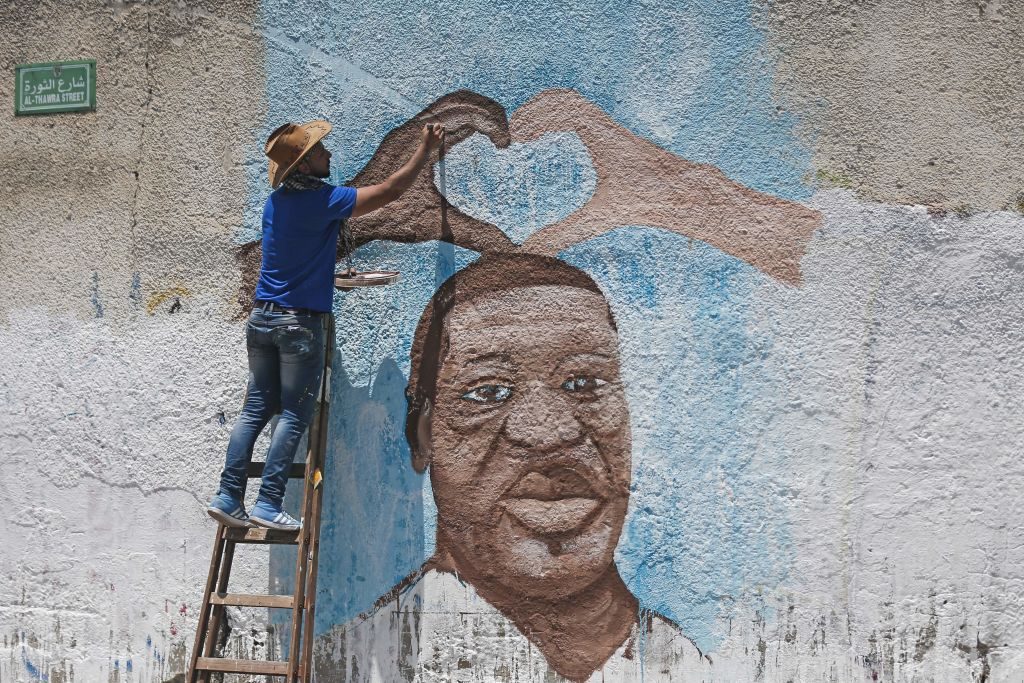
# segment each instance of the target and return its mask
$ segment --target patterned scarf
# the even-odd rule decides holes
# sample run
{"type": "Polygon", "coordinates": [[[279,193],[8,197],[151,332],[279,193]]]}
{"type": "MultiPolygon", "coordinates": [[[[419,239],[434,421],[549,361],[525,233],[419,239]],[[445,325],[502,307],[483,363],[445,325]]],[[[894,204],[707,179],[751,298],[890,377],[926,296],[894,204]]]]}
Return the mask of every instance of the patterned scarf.
{"type": "Polygon", "coordinates": [[[296,171],[292,171],[282,182],[283,186],[290,191],[301,191],[318,189],[326,184],[324,181],[313,176],[296,171]]]}

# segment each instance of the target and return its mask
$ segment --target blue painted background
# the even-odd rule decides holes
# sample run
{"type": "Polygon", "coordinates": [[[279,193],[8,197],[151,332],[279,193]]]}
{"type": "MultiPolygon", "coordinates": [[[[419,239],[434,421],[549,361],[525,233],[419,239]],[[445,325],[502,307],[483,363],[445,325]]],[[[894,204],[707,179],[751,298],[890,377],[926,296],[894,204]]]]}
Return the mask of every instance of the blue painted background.
{"type": "MultiPolygon", "coordinates": [[[[793,120],[771,101],[771,69],[746,1],[665,2],[650,8],[633,3],[577,2],[559,11],[539,2],[517,2],[514,13],[480,2],[352,5],[331,0],[263,1],[263,27],[267,40],[267,133],[285,120],[329,119],[336,128],[327,139],[338,179],[350,177],[369,159],[383,135],[441,95],[465,87],[498,100],[509,113],[543,89],[570,86],[588,97],[624,126],[687,159],[716,165],[736,181],[783,198],[803,198],[810,153],[794,138],[793,120]]],[[[766,279],[754,269],[699,242],[641,227],[625,227],[567,251],[562,258],[591,274],[607,294],[618,320],[634,441],[634,487],[629,518],[616,558],[624,577],[642,602],[674,619],[706,650],[713,650],[732,603],[762,585],[783,582],[789,557],[785,511],[773,508],[772,476],[750,468],[755,436],[746,409],[771,391],[774,380],[758,369],[757,357],[771,352],[771,338],[751,331],[748,297],[766,279]]],[[[476,256],[445,244],[371,244],[358,252],[360,264],[403,271],[400,286],[336,295],[340,355],[333,383],[332,452],[328,469],[316,631],[350,620],[432,552],[434,512],[427,481],[413,473],[403,433],[404,393],[412,328],[437,285],[476,256]]],[[[452,192],[474,190],[475,210],[488,213],[511,231],[536,228],[569,212],[592,191],[588,161],[573,150],[573,140],[556,141],[530,155],[497,157],[478,141],[467,142],[450,156],[448,185],[452,192]],[[486,172],[513,163],[530,187],[545,187],[552,149],[564,153],[579,188],[564,187],[563,208],[549,195],[542,204],[526,202],[486,172]]],[[[251,200],[240,242],[258,237],[259,213],[266,194],[265,165],[256,151],[249,165],[251,200]]],[[[275,554],[274,578],[287,579],[293,559],[275,554]]],[[[761,453],[760,463],[782,463],[783,453],[761,453]]]]}

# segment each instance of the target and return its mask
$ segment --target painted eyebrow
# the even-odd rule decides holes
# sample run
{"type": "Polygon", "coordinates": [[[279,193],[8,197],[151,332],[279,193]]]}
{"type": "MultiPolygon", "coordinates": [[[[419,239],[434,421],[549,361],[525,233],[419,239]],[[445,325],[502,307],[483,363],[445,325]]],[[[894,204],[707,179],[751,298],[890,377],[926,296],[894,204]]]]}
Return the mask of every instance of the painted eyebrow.
{"type": "Polygon", "coordinates": [[[558,373],[563,373],[565,366],[570,365],[576,362],[596,362],[615,366],[617,362],[615,356],[597,353],[574,353],[566,356],[558,360],[554,366],[553,372],[558,373]]]}
{"type": "Polygon", "coordinates": [[[564,364],[577,360],[587,360],[610,361],[614,362],[616,358],[615,356],[608,354],[589,352],[582,353],[571,353],[559,359],[555,367],[560,367],[564,364]]]}
{"type": "Polygon", "coordinates": [[[482,365],[496,361],[501,364],[514,365],[510,355],[502,352],[492,352],[471,356],[461,363],[461,367],[464,368],[476,365],[482,365]]]}

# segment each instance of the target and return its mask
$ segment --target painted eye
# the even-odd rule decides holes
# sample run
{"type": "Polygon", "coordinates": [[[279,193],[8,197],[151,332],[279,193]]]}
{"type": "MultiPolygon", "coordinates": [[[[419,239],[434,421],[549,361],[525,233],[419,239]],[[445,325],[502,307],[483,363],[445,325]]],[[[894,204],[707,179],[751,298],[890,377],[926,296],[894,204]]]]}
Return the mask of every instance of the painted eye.
{"type": "Polygon", "coordinates": [[[486,384],[477,386],[460,396],[464,400],[485,404],[492,404],[504,402],[512,395],[512,388],[508,386],[495,384],[486,384]]]}
{"type": "Polygon", "coordinates": [[[579,392],[592,392],[601,387],[606,385],[608,381],[595,377],[570,377],[562,383],[561,388],[567,391],[576,393],[579,392]]]}

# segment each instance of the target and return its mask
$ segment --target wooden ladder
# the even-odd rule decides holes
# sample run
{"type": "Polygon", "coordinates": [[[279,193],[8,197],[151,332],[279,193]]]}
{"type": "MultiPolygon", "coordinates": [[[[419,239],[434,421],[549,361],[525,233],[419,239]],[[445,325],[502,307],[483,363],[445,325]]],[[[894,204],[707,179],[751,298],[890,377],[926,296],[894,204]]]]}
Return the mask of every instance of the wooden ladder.
{"type": "MultiPolygon", "coordinates": [[[[323,375],[316,414],[309,430],[306,464],[293,464],[288,477],[305,479],[302,509],[302,528],[298,531],[283,531],[260,528],[230,528],[223,525],[218,526],[186,682],[191,683],[208,683],[211,672],[238,673],[285,677],[286,683],[308,683],[311,678],[311,669],[320,527],[322,504],[322,471],[328,435],[331,369],[335,342],[333,314],[325,316],[326,349],[323,375]],[[216,657],[214,652],[225,609],[227,605],[262,608],[292,609],[291,629],[288,661],[267,661],[216,657]],[[229,593],[228,587],[235,547],[239,544],[288,544],[298,546],[293,595],[261,595],[229,593]]],[[[250,463],[248,478],[261,478],[265,463],[250,463]]]]}

